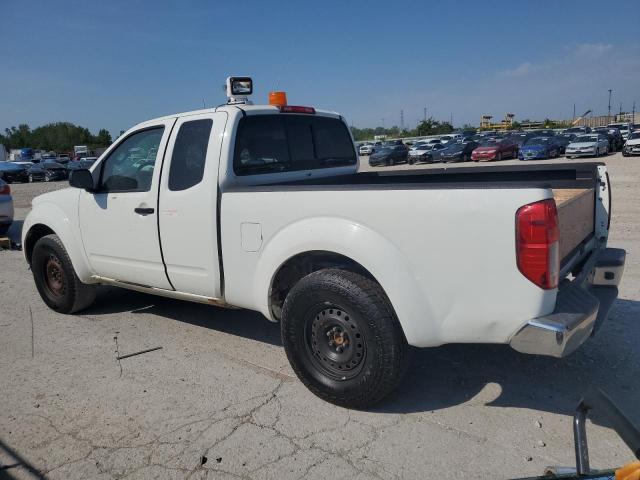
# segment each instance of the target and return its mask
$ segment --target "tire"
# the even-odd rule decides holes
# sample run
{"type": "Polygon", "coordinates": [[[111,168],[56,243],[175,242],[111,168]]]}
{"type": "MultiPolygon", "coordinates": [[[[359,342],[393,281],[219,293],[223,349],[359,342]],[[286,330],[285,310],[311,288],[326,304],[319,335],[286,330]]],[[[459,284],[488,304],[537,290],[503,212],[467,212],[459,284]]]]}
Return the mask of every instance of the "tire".
{"type": "Polygon", "coordinates": [[[33,175],[31,174],[29,174],[28,177],[28,181],[29,183],[33,183],[34,181],[33,175]]]}
{"type": "Polygon", "coordinates": [[[44,179],[45,182],[50,182],[52,181],[50,176],[49,176],[45,174],[44,179]]]}
{"type": "Polygon", "coordinates": [[[40,238],[35,244],[32,256],[31,268],[36,286],[43,301],[53,310],[60,313],[69,314],[77,312],[86,308],[92,304],[95,299],[96,291],[96,286],[82,283],[76,275],[70,258],[62,243],[57,235],[53,234],[40,238]]]}
{"type": "Polygon", "coordinates": [[[502,154],[503,153],[499,152],[496,157],[496,161],[501,161],[502,159],[502,154]]]}
{"type": "Polygon", "coordinates": [[[283,308],[281,326],[283,344],[290,364],[298,377],[312,393],[324,400],[337,405],[349,408],[366,408],[378,403],[398,386],[410,361],[410,349],[393,309],[382,288],[374,281],[355,273],[336,269],[325,269],[307,275],[294,286],[287,296],[283,308]]]}

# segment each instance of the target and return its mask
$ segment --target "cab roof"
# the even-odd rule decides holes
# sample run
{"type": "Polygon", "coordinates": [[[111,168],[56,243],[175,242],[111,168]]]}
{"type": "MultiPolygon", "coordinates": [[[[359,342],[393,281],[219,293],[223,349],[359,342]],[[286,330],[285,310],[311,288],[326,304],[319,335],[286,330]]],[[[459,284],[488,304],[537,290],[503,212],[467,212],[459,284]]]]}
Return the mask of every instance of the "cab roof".
{"type": "MultiPolygon", "coordinates": [[[[143,121],[138,124],[139,125],[166,120],[194,115],[218,112],[239,113],[242,111],[249,115],[254,115],[274,113],[279,113],[280,111],[277,106],[267,105],[230,104],[223,104],[216,107],[178,113],[155,118],[143,121]]],[[[315,109],[315,115],[319,115],[336,118],[343,118],[339,113],[332,111],[315,109]]],[[[296,113],[284,113],[288,116],[296,113]]]]}

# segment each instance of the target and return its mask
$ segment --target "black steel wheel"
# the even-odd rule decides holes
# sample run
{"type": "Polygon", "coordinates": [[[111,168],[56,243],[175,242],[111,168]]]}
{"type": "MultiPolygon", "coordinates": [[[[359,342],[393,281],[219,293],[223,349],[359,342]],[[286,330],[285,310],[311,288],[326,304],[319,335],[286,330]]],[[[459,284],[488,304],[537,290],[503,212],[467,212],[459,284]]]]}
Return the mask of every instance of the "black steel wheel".
{"type": "Polygon", "coordinates": [[[317,396],[336,405],[353,408],[364,408],[375,404],[394,390],[399,383],[408,364],[410,349],[391,305],[380,285],[371,279],[353,272],[336,269],[324,269],[308,275],[298,282],[287,295],[283,308],[281,323],[283,344],[292,368],[303,383],[317,396]]]}
{"type": "Polygon", "coordinates": [[[95,286],[82,283],[78,278],[73,268],[70,257],[57,235],[52,234],[40,238],[35,244],[31,259],[31,267],[35,283],[39,293],[44,302],[53,310],[62,313],[73,313],[88,307],[95,299],[95,286]]]}

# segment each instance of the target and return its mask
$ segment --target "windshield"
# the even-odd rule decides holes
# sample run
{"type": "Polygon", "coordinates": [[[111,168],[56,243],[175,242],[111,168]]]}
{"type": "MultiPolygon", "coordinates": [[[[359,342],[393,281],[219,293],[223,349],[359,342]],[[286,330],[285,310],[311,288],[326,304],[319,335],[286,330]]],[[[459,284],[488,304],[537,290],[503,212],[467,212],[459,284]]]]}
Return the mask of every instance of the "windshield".
{"type": "Polygon", "coordinates": [[[242,119],[239,124],[234,156],[234,172],[239,175],[261,174],[286,171],[295,171],[357,164],[357,158],[349,132],[345,124],[337,119],[308,115],[276,115],[249,116],[242,119]]]}
{"type": "Polygon", "coordinates": [[[529,146],[534,145],[547,145],[550,143],[550,139],[546,137],[533,137],[535,138],[528,139],[525,143],[525,145],[529,146]]]}

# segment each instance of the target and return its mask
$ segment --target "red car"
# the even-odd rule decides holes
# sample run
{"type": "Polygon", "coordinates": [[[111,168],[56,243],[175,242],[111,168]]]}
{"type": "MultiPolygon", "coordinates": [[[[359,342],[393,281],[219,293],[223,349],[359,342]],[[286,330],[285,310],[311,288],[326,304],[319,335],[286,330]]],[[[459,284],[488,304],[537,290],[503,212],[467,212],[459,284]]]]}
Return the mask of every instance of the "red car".
{"type": "Polygon", "coordinates": [[[518,146],[512,139],[489,139],[481,142],[479,147],[473,150],[470,158],[474,161],[489,161],[496,160],[498,161],[507,158],[517,158],[518,154],[518,146]]]}

